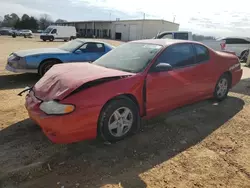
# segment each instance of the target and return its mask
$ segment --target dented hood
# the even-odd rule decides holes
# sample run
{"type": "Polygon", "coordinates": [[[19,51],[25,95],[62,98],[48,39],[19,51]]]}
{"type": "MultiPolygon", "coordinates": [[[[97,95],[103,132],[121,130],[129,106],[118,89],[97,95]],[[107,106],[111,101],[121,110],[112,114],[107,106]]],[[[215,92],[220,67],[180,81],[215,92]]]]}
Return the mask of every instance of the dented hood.
{"type": "Polygon", "coordinates": [[[75,90],[84,84],[93,81],[100,79],[114,77],[126,76],[135,75],[132,73],[126,72],[107,68],[92,64],[86,63],[70,63],[64,64],[54,65],[38,82],[34,85],[33,90],[37,98],[42,99],[40,100],[46,101],[56,99],[61,100],[67,96],[75,90]]]}

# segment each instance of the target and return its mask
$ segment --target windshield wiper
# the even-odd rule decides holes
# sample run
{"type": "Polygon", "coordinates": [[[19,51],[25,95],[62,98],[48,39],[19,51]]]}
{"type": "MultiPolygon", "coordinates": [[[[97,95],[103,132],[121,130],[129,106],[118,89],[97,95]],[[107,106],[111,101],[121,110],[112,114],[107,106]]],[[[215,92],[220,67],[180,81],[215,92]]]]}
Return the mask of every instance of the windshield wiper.
{"type": "Polygon", "coordinates": [[[25,87],[25,89],[19,93],[18,92],[18,96],[22,96],[22,94],[28,91],[32,90],[32,87],[25,87]]]}

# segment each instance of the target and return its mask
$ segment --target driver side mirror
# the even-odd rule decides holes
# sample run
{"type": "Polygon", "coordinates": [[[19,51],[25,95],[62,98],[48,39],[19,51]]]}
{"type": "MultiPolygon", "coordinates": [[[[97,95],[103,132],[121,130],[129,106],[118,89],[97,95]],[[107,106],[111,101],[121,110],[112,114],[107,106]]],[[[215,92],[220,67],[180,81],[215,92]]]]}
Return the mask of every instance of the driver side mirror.
{"type": "Polygon", "coordinates": [[[172,70],[173,68],[170,64],[166,63],[159,63],[154,67],[153,72],[163,72],[172,70]]]}
{"type": "Polygon", "coordinates": [[[78,54],[82,54],[82,51],[79,49],[78,49],[73,53],[78,54]]]}

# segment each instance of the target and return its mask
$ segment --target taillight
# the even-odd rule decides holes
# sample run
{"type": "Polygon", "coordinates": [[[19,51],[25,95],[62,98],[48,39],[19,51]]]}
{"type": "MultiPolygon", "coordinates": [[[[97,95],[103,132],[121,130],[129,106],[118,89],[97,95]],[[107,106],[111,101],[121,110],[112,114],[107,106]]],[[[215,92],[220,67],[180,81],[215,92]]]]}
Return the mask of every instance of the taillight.
{"type": "Polygon", "coordinates": [[[227,43],[223,42],[219,45],[221,46],[221,50],[225,50],[226,46],[226,44],[227,43]]]}

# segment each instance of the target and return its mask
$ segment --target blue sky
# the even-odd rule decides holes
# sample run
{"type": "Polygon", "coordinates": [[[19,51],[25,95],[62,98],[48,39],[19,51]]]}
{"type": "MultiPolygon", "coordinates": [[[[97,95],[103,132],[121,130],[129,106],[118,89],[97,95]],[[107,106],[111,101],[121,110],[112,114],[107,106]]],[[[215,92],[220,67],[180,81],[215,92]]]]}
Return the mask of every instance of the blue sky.
{"type": "Polygon", "coordinates": [[[47,13],[54,19],[61,18],[69,21],[92,20],[106,20],[118,18],[123,19],[139,19],[143,17],[143,13],[145,13],[147,19],[165,19],[171,22],[175,16],[175,21],[180,24],[180,30],[189,30],[199,34],[219,36],[250,36],[250,1],[244,0],[233,1],[219,0],[221,1],[215,0],[204,1],[198,0],[181,0],[177,1],[159,0],[148,1],[142,0],[7,0],[0,0],[0,17],[8,13],[15,12],[20,15],[25,13],[39,17],[40,14],[47,13]]]}

